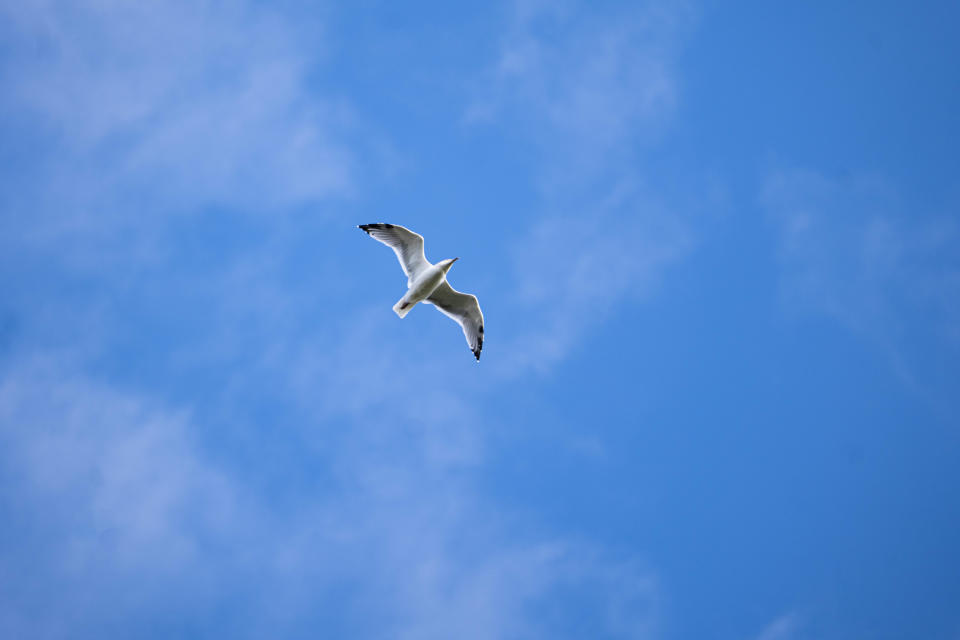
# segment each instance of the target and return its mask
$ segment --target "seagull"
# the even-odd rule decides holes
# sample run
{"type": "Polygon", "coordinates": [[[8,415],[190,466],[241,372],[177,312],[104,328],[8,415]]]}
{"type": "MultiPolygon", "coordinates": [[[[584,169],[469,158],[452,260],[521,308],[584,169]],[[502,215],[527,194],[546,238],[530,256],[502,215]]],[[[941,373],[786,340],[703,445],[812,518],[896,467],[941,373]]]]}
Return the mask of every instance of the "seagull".
{"type": "Polygon", "coordinates": [[[474,295],[462,293],[453,289],[446,280],[446,274],[457,258],[443,260],[434,265],[427,261],[424,254],[424,240],[422,236],[398,225],[382,223],[358,225],[362,230],[375,239],[393,249],[408,280],[408,290],[393,307],[394,312],[403,319],[419,301],[434,305],[438,310],[461,325],[469,347],[479,362],[484,333],[483,316],[477,299],[474,295]]]}

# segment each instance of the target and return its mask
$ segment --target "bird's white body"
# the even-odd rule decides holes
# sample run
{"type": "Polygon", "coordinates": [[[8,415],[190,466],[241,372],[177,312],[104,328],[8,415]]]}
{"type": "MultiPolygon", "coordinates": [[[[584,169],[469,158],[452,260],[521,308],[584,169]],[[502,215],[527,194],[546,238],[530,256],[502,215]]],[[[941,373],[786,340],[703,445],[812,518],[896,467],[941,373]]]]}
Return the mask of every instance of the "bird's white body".
{"type": "Polygon", "coordinates": [[[394,305],[393,309],[402,319],[418,303],[427,299],[446,279],[446,274],[455,259],[453,260],[445,260],[435,265],[431,265],[409,280],[408,290],[404,296],[394,305]]]}
{"type": "Polygon", "coordinates": [[[423,249],[423,237],[401,226],[383,223],[359,225],[366,233],[391,248],[395,253],[408,279],[408,290],[393,308],[399,317],[404,318],[417,303],[422,302],[433,305],[441,312],[460,324],[468,344],[475,357],[479,360],[484,338],[483,316],[475,296],[454,290],[446,280],[446,274],[457,258],[449,259],[432,264],[426,260],[423,249]]]}

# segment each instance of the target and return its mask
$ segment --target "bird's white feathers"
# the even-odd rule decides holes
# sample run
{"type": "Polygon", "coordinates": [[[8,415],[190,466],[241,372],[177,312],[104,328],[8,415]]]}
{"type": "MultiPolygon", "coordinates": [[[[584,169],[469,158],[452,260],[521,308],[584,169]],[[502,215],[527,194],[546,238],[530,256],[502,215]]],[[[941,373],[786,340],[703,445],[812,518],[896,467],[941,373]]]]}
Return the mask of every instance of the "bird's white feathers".
{"type": "Polygon", "coordinates": [[[478,360],[483,344],[483,316],[477,299],[474,295],[462,293],[455,290],[444,280],[424,302],[434,305],[437,309],[460,324],[470,349],[478,360]]]}
{"type": "Polygon", "coordinates": [[[375,239],[393,249],[410,284],[422,271],[432,266],[425,258],[423,237],[401,226],[396,225],[376,223],[358,226],[375,239]]]}
{"type": "Polygon", "coordinates": [[[392,308],[402,319],[419,300],[434,305],[440,311],[460,324],[468,344],[475,357],[479,360],[484,338],[484,325],[482,312],[475,296],[455,291],[445,279],[445,274],[450,265],[444,261],[439,271],[439,284],[433,285],[435,266],[426,260],[423,248],[424,242],[421,236],[401,226],[382,223],[359,225],[367,234],[393,249],[408,279],[408,292],[392,308]],[[419,291],[425,284],[428,289],[419,291]]]}

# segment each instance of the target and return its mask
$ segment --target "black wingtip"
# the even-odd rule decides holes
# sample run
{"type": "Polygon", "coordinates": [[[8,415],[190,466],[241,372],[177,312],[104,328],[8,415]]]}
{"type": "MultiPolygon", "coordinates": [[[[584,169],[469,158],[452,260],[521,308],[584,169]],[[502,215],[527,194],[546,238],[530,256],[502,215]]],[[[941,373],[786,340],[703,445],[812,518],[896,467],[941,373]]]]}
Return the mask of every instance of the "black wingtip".
{"type": "Polygon", "coordinates": [[[395,225],[387,223],[371,223],[365,224],[358,225],[358,228],[364,231],[369,235],[371,229],[377,230],[378,229],[392,229],[395,225]]]}

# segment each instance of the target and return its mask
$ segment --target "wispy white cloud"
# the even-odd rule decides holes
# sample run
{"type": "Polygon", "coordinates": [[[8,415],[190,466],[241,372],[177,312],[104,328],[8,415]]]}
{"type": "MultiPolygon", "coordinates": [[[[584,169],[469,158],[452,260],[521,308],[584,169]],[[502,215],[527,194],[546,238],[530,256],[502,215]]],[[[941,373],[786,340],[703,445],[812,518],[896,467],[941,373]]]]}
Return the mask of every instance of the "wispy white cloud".
{"type": "Polygon", "coordinates": [[[689,203],[672,203],[647,186],[634,161],[639,149],[646,149],[667,130],[679,98],[678,55],[696,17],[691,4],[680,1],[646,2],[626,7],[600,9],[577,2],[544,3],[516,1],[496,59],[482,78],[476,100],[466,112],[466,122],[489,126],[518,125],[543,153],[533,177],[540,187],[539,217],[515,245],[515,326],[523,329],[510,336],[504,371],[547,370],[565,357],[578,344],[587,329],[653,292],[670,267],[689,255],[696,237],[689,203]]]}
{"type": "Polygon", "coordinates": [[[635,309],[635,303],[648,297],[656,291],[669,268],[688,255],[694,243],[691,227],[684,217],[638,187],[622,185],[613,194],[586,211],[542,218],[515,246],[517,326],[522,328],[523,334],[513,336],[508,348],[508,367],[515,371],[531,368],[545,370],[560,361],[578,342],[583,332],[603,321],[618,309],[635,309]]]}
{"type": "Polygon", "coordinates": [[[349,103],[335,95],[320,93],[310,86],[311,74],[323,68],[325,38],[321,22],[307,14],[294,18],[260,4],[73,2],[49,1],[33,3],[5,3],[0,9],[5,51],[0,73],[5,88],[0,102],[7,124],[4,136],[25,160],[20,172],[4,190],[2,228],[9,243],[51,251],[57,259],[91,260],[136,249],[146,254],[159,219],[216,206],[236,211],[269,212],[353,193],[356,173],[373,144],[349,103]]]}
{"type": "Polygon", "coordinates": [[[766,626],[756,638],[756,640],[793,640],[797,638],[802,622],[800,617],[796,612],[791,612],[778,617],[766,626]]]}
{"type": "Polygon", "coordinates": [[[919,326],[941,344],[956,347],[960,324],[960,262],[957,257],[960,231],[952,217],[910,211],[892,186],[877,177],[861,176],[833,178],[810,170],[789,170],[772,173],[766,181],[761,200],[778,232],[784,300],[796,308],[822,313],[898,353],[917,337],[911,328],[919,326]]]}
{"type": "MultiPolygon", "coordinates": [[[[204,543],[236,525],[242,510],[227,479],[198,458],[190,442],[189,415],[165,411],[140,398],[62,372],[60,358],[39,358],[5,370],[0,387],[0,438],[3,442],[4,493],[0,504],[7,520],[19,523],[3,545],[0,560],[4,567],[2,616],[3,635],[39,637],[43,629],[52,637],[65,637],[69,631],[85,635],[93,629],[149,608],[151,598],[159,597],[174,579],[206,563],[204,543]],[[50,616],[32,616],[31,610],[49,609],[50,616]],[[107,604],[116,596],[117,611],[107,604]]],[[[174,606],[184,606],[183,598],[203,598],[210,584],[201,570],[195,583],[182,582],[174,606]]]]}
{"type": "MultiPolygon", "coordinates": [[[[42,358],[7,368],[0,383],[0,433],[4,478],[0,509],[22,525],[6,537],[0,558],[5,578],[0,630],[21,637],[93,633],[102,628],[127,629],[143,616],[172,615],[184,625],[203,624],[210,609],[226,602],[245,603],[237,637],[257,637],[266,632],[292,632],[320,617],[349,628],[392,637],[564,637],[572,622],[562,603],[576,597],[578,617],[588,615],[591,628],[609,637],[651,637],[658,620],[658,586],[648,570],[628,558],[616,558],[585,543],[540,533],[522,518],[487,503],[469,481],[445,461],[422,455],[423,442],[408,448],[390,446],[387,458],[370,438],[378,433],[374,420],[352,420],[348,437],[329,443],[338,462],[327,490],[274,504],[247,481],[266,460],[252,459],[253,468],[235,469],[219,464],[198,438],[199,425],[189,414],[70,372],[59,358],[42,358]],[[42,608],[47,615],[34,618],[29,612],[42,608]]],[[[389,423],[402,431],[404,418],[389,423]]]]}
{"type": "MultiPolygon", "coordinates": [[[[166,298],[167,306],[201,297],[224,316],[224,334],[239,328],[241,313],[257,323],[242,330],[277,329],[294,296],[274,279],[277,259],[260,250],[241,257],[220,244],[241,239],[245,213],[260,213],[263,244],[273,247],[289,230],[291,212],[311,204],[314,212],[354,192],[359,168],[370,168],[373,141],[348,101],[316,87],[327,57],[322,8],[269,7],[256,3],[138,3],[46,0],[35,3],[0,3],[0,37],[5,43],[0,73],[5,89],[0,96],[0,132],[18,159],[0,174],[0,268],[11,283],[4,302],[16,311],[21,334],[58,335],[58,347],[95,352],[114,336],[128,308],[166,298]],[[182,250],[214,209],[223,230],[211,242],[214,262],[199,270],[186,267],[182,250]],[[248,296],[221,296],[222,286],[243,289],[248,296]],[[252,312],[245,301],[254,299],[263,307],[252,312]]],[[[196,341],[194,357],[229,344],[220,340],[196,341]]]]}
{"type": "Polygon", "coordinates": [[[483,88],[465,115],[468,122],[482,123],[504,118],[516,118],[542,144],[552,149],[553,163],[558,161],[556,150],[564,150],[569,165],[581,171],[587,166],[611,162],[610,153],[624,150],[644,140],[657,139],[674,111],[678,98],[676,58],[695,15],[689,3],[679,1],[653,1],[609,12],[577,2],[546,3],[518,1],[495,63],[482,82],[483,88]]]}

